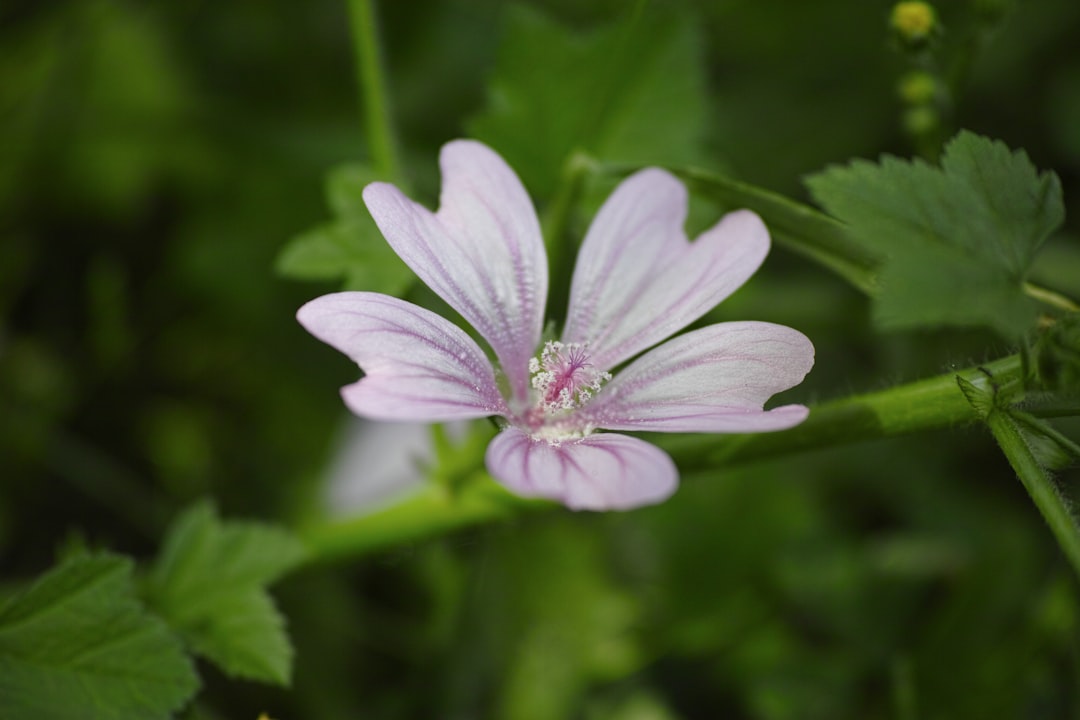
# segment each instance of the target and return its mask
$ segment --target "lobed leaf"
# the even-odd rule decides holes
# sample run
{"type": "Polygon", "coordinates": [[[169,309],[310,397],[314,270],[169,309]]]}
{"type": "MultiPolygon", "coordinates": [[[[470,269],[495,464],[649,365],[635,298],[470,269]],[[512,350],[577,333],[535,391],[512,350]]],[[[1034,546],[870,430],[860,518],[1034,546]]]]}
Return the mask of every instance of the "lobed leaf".
{"type": "Polygon", "coordinates": [[[0,717],[42,720],[126,720],[130,718],[163,719],[170,717],[198,690],[199,682],[190,660],[165,624],[145,611],[134,596],[131,561],[114,555],[96,554],[70,558],[0,610],[0,717]]]}
{"type": "Polygon", "coordinates": [[[209,503],[201,503],[185,513],[174,525],[148,580],[148,597],[151,603],[189,644],[193,650],[221,667],[227,674],[284,685],[290,681],[292,649],[285,632],[285,623],[264,588],[298,565],[306,554],[301,542],[284,530],[252,522],[221,522],[209,503]]]}
{"type": "Polygon", "coordinates": [[[1032,327],[1038,307],[1022,288],[1028,270],[1043,241],[1063,222],[1064,212],[1060,182],[1054,173],[1038,173],[1024,151],[1011,151],[1002,143],[964,131],[947,144],[939,169],[920,160],[908,161],[885,155],[878,164],[859,160],[843,167],[833,167],[806,179],[814,198],[831,214],[846,224],[852,237],[884,256],[875,316],[880,326],[897,328],[945,325],[986,325],[1011,338],[1032,327]]]}

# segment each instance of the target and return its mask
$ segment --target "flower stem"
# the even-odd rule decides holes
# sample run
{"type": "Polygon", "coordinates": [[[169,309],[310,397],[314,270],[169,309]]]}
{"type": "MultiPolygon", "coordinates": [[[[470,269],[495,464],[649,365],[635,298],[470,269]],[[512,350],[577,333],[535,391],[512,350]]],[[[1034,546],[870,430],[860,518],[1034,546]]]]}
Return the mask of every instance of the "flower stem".
{"type": "Polygon", "coordinates": [[[548,304],[546,318],[561,325],[565,318],[574,259],[574,249],[569,230],[572,213],[582,191],[586,176],[594,166],[593,160],[582,151],[574,151],[567,159],[564,165],[559,189],[544,214],[543,227],[550,267],[548,304]]]}
{"type": "Polygon", "coordinates": [[[780,432],[731,436],[689,435],[654,436],[650,439],[671,453],[684,473],[865,440],[903,435],[925,430],[938,429],[979,419],[957,384],[957,376],[972,381],[984,380],[989,374],[1000,387],[1020,382],[1024,372],[1020,355],[1012,355],[984,365],[961,370],[875,392],[851,396],[813,407],[807,420],[792,429],[780,432]]]}
{"type": "Polygon", "coordinates": [[[397,182],[401,180],[396,142],[392,128],[390,108],[386,90],[385,76],[378,39],[373,0],[348,0],[350,23],[354,41],[355,57],[363,108],[367,141],[375,170],[388,180],[397,182]]]}
{"type": "MultiPolygon", "coordinates": [[[[957,385],[957,377],[984,384],[989,376],[998,388],[1018,382],[1024,373],[1020,355],[1012,355],[994,362],[883,390],[828,402],[813,408],[807,422],[790,430],[765,434],[719,437],[708,435],[650,437],[674,456],[684,474],[864,440],[896,436],[980,419],[957,385]]],[[[452,497],[434,483],[399,504],[370,514],[341,521],[316,523],[301,530],[315,556],[325,560],[352,558],[405,543],[412,543],[467,527],[509,519],[527,511],[559,508],[553,503],[519,498],[498,487],[479,467],[452,497]]],[[[1031,408],[1034,415],[1041,414],[1039,408],[1031,408]]]]}
{"type": "Polygon", "coordinates": [[[529,500],[512,495],[487,478],[479,469],[458,492],[451,493],[443,486],[428,482],[416,493],[396,504],[369,514],[332,522],[322,522],[300,530],[313,558],[320,562],[330,562],[358,557],[389,548],[413,543],[468,527],[509,519],[528,508],[555,508],[553,503],[529,500]]]}

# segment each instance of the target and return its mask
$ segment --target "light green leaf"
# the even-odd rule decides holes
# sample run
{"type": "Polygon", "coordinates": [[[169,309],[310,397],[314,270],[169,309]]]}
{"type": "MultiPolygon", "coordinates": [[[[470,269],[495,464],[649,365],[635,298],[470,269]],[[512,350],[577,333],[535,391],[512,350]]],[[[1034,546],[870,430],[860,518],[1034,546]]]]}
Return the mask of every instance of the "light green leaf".
{"type": "Polygon", "coordinates": [[[881,291],[875,308],[877,321],[886,328],[946,325],[987,325],[1010,338],[1030,328],[1038,308],[1022,288],[1026,274],[1043,241],[1063,222],[1064,214],[1060,183],[1053,173],[1039,174],[1023,151],[1010,151],[1004,144],[963,131],[946,146],[940,170],[919,160],[909,162],[885,155],[878,164],[857,160],[847,166],[830,168],[806,180],[815,199],[848,227],[851,236],[886,257],[881,274],[881,291]]]}
{"type": "Polygon", "coordinates": [[[294,536],[278,528],[251,522],[220,522],[210,504],[202,503],[187,511],[174,525],[148,581],[148,600],[188,642],[194,651],[217,664],[228,674],[284,685],[288,683],[291,671],[292,649],[285,632],[284,623],[264,588],[300,563],[305,555],[304,548],[294,536]]]}
{"type": "Polygon", "coordinates": [[[688,18],[658,13],[632,17],[623,25],[603,29],[581,36],[522,6],[509,7],[496,70],[488,89],[488,107],[469,124],[470,133],[499,151],[537,197],[550,197],[557,185],[564,162],[573,150],[582,150],[597,159],[638,164],[685,164],[698,161],[705,117],[704,82],[698,33],[688,18]]]}
{"type": "Polygon", "coordinates": [[[199,682],[190,661],[164,623],[145,612],[136,599],[132,581],[132,563],[124,558],[102,554],[74,556],[41,578],[34,586],[0,610],[0,717],[42,720],[127,720],[131,718],[162,719],[170,717],[196,692],[199,682]]]}
{"type": "Polygon", "coordinates": [[[363,203],[362,189],[379,177],[365,165],[347,164],[336,168],[327,174],[327,202],[334,214],[335,220],[302,233],[291,240],[282,250],[277,259],[277,270],[281,274],[299,279],[312,280],[345,279],[345,289],[369,291],[400,295],[414,279],[413,273],[399,258],[381,234],[363,203]]]}

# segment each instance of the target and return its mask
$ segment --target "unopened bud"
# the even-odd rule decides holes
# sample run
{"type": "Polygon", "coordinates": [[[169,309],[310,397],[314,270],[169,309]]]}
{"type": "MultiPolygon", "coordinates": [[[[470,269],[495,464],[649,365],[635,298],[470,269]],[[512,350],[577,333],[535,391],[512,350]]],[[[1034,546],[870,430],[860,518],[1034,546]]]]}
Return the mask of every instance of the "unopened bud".
{"type": "Polygon", "coordinates": [[[904,113],[903,118],[904,129],[911,135],[916,136],[925,136],[937,130],[940,124],[940,115],[934,108],[927,106],[920,106],[911,108],[904,113]]]}
{"type": "Polygon", "coordinates": [[[906,104],[914,106],[930,105],[938,94],[938,82],[931,74],[921,71],[913,71],[904,75],[900,80],[898,86],[898,93],[900,97],[906,104]]]}
{"type": "Polygon", "coordinates": [[[916,0],[911,0],[897,3],[893,8],[890,23],[893,30],[904,43],[910,46],[919,46],[923,44],[939,29],[935,9],[927,3],[916,0]]]}

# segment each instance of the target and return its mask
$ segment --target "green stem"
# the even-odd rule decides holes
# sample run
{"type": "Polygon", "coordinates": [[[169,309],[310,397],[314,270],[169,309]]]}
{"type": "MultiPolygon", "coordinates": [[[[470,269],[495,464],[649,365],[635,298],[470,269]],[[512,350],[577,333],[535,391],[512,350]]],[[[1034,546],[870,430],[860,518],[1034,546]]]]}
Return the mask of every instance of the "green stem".
{"type": "Polygon", "coordinates": [[[575,248],[569,233],[570,220],[582,191],[587,174],[593,169],[594,163],[590,157],[581,151],[575,151],[567,159],[563,167],[562,178],[557,192],[544,214],[543,227],[550,267],[548,302],[546,318],[561,324],[567,308],[570,283],[572,275],[575,248]]]}
{"type": "Polygon", "coordinates": [[[374,167],[379,174],[391,181],[401,181],[397,148],[392,126],[389,101],[386,92],[385,75],[379,46],[373,0],[347,0],[355,51],[355,58],[363,107],[367,140],[374,167]]]}
{"type": "Polygon", "coordinates": [[[318,561],[327,562],[357,557],[388,548],[417,542],[464,528],[508,519],[531,508],[554,508],[552,503],[524,499],[511,494],[487,478],[480,470],[458,491],[452,492],[444,486],[431,483],[425,485],[415,494],[391,506],[367,515],[334,522],[322,522],[301,530],[306,545],[318,561]]]}
{"type": "Polygon", "coordinates": [[[1022,287],[1025,294],[1034,299],[1061,310],[1068,312],[1080,312],[1080,306],[1070,299],[1056,292],[1025,282],[1022,287]]]}
{"type": "Polygon", "coordinates": [[[1023,371],[1020,355],[1012,355],[982,366],[969,368],[871,393],[862,394],[824,403],[813,408],[807,421],[787,431],[736,436],[688,435],[655,436],[650,438],[673,455],[684,473],[865,440],[903,435],[926,430],[939,429],[978,419],[969,403],[957,386],[957,376],[973,381],[985,378],[987,370],[999,386],[1020,382],[1023,371]]]}
{"type": "Polygon", "coordinates": [[[1048,472],[1040,465],[1023,437],[1017,424],[1005,409],[994,409],[986,418],[987,423],[1014,470],[1052,531],[1064,553],[1080,576],[1080,529],[1048,472]]]}
{"type": "MultiPolygon", "coordinates": [[[[870,439],[896,436],[978,420],[978,416],[956,384],[958,376],[973,382],[987,382],[987,372],[999,388],[1019,381],[1023,372],[1020,356],[1012,355],[987,364],[884,390],[825,403],[812,409],[809,419],[798,427],[782,432],[740,436],[684,435],[653,436],[649,438],[671,452],[683,473],[727,466],[870,439]]],[[[552,503],[521,499],[503,490],[478,469],[452,497],[445,488],[432,484],[394,506],[363,516],[335,522],[313,524],[302,531],[315,556],[326,559],[355,557],[404,543],[416,542],[454,530],[508,519],[525,512],[560,507],[552,503]]]]}
{"type": "Polygon", "coordinates": [[[918,717],[914,676],[911,659],[907,655],[894,660],[892,667],[892,689],[895,711],[895,717],[899,720],[914,720],[918,717]]]}

